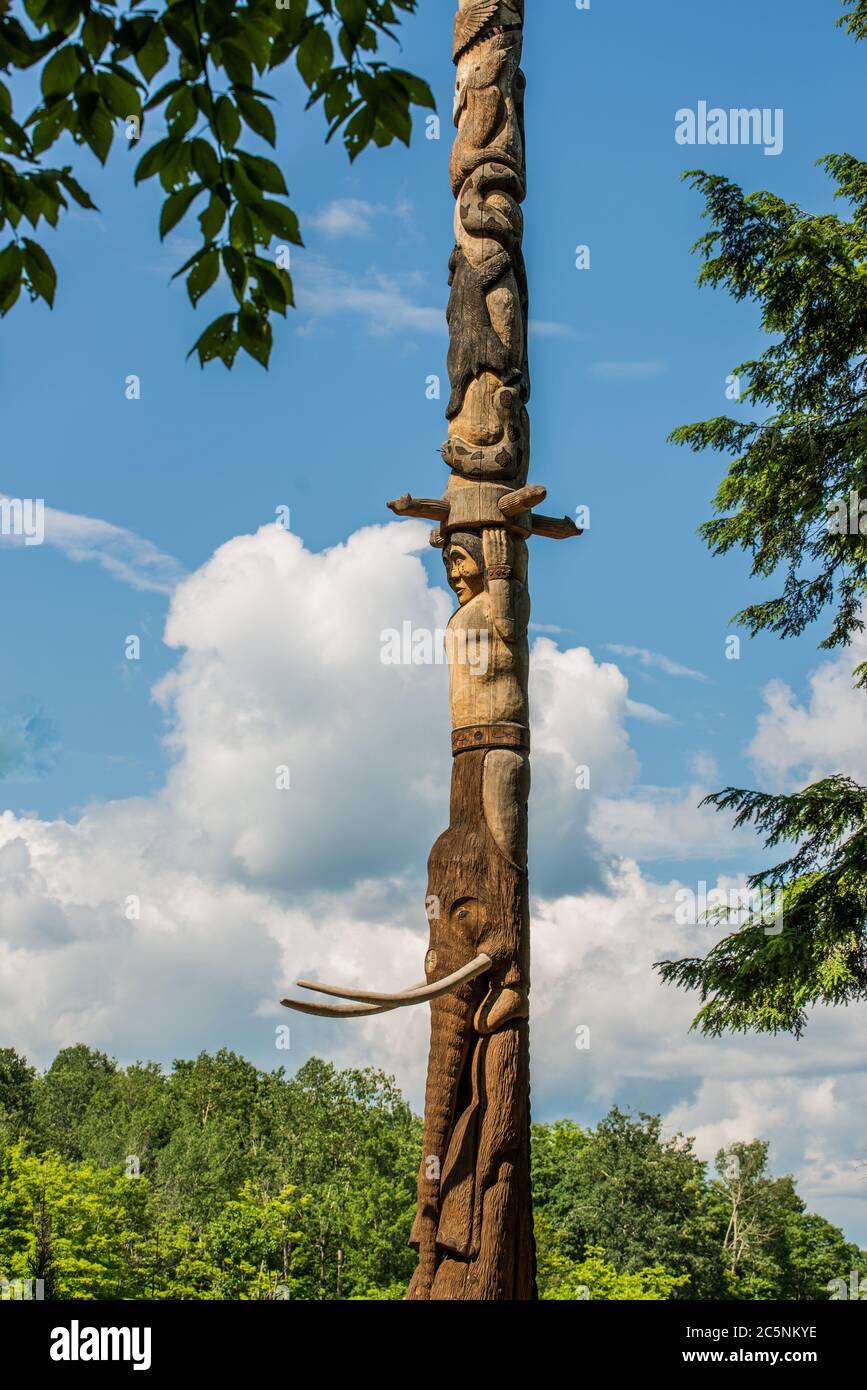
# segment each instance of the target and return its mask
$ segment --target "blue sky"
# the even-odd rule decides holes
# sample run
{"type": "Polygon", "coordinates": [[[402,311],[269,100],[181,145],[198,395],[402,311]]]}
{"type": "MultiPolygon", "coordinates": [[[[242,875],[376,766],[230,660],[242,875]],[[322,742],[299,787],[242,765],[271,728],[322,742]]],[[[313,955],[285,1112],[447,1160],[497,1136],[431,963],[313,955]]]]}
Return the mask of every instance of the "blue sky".
{"type": "MultiPolygon", "coordinates": [[[[389,523],[385,501],[407,490],[434,496],[445,484],[443,403],[425,398],[429,374],[445,376],[447,265],[451,244],[451,3],[427,0],[403,30],[399,62],[430,80],[443,120],[441,140],[427,140],[419,123],[411,147],[368,152],[351,168],[338,142],[325,147],[321,113],[304,114],[301,84],[287,75],[278,82],[279,155],[306,240],[292,267],[299,307],[278,329],[269,373],[242,357],[230,375],[214,363],[203,372],[184,356],[207,320],[225,307],[220,287],[195,312],[170,276],[190,252],[184,223],[160,246],[158,189],[132,186],[132,158],[120,139],[105,171],[70,148],[68,155],[102,213],[72,212],[49,241],[61,281],[55,310],[20,304],[0,327],[3,438],[0,490],[91,521],[87,559],[73,559],[74,526],[60,546],[0,546],[0,579],[15,633],[0,680],[1,807],[38,825],[152,803],[178,759],[190,758],[191,726],[152,696],[159,681],[174,682],[197,635],[181,617],[168,646],[163,636],[176,579],[197,573],[225,543],[255,534],[285,504],[307,552],[317,555],[366,527],[389,523]],[[141,636],[142,660],[124,660],[127,635],[141,636]],[[124,398],[127,374],[141,377],[141,401],[124,398]]],[[[679,175],[697,165],[821,210],[832,207],[830,184],[814,162],[828,151],[862,152],[865,53],[835,28],[836,0],[731,0],[723,7],[678,0],[593,0],[588,12],[565,0],[529,0],[525,49],[529,173],[526,250],[531,290],[534,458],[531,478],[548,486],[550,512],[591,507],[591,530],[577,543],[537,542],[532,571],[534,617],[560,655],[586,647],[596,671],[611,662],[629,683],[628,699],[657,713],[628,719],[631,781],[621,767],[612,785],[646,807],[682,800],[681,826],[690,822],[688,791],[802,773],[791,725],[831,728],[835,707],[811,696],[820,630],[794,642],[745,638],[740,662],[724,659],[730,614],[761,594],[742,556],[712,559],[696,535],[723,469],[719,458],[696,459],[665,442],[674,425],[727,411],[726,374],[764,346],[754,309],[695,286],[701,204],[679,175]],[[784,109],[784,153],[768,158],[759,147],[685,149],[674,141],[675,111],[698,104],[784,109]],[[791,689],[776,750],[757,765],[753,742],[771,681],[791,689]],[[591,246],[591,270],[575,270],[575,245],[591,246]]],[[[226,1042],[270,1066],[275,1060],[226,984],[223,1014],[197,1034],[192,1027],[130,1036],[84,1008],[45,1033],[45,1050],[78,1038],[123,1054],[171,1055],[226,1042]]],[[[700,1066],[638,1077],[623,1060],[616,1091],[561,1080],[542,1106],[592,1121],[610,1099],[655,1108],[725,1139],[724,1103],[689,1112],[706,1079],[700,1066]]],[[[675,829],[646,859],[633,844],[645,890],[754,869],[757,855],[718,835],[682,851],[675,829]]],[[[551,898],[596,892],[603,870],[583,845],[550,855],[543,781],[533,804],[538,890],[551,898]]],[[[867,1235],[862,1196],[832,1176],[859,1156],[845,1132],[814,1186],[826,1209],[867,1235]]],[[[718,1094],[742,1077],[785,1073],[795,1043],[700,1044],[733,1059],[718,1094]]],[[[381,883],[422,868],[429,845],[423,838],[370,871],[381,883]]],[[[818,1096],[838,1045],[830,1031],[821,1057],[797,1052],[818,1096]]],[[[362,853],[347,843],[345,862],[318,884],[323,895],[338,881],[360,882],[362,853]]],[[[592,760],[581,744],[583,675],[562,696],[573,705],[575,762],[592,760]]],[[[776,1123],[780,1160],[812,1173],[810,1156],[786,1150],[784,1112],[776,1123]]],[[[287,631],[310,598],[301,586],[284,594],[287,631]]],[[[430,586],[444,587],[438,556],[422,554],[430,586]]],[[[309,717],[303,679],[285,697],[309,717]]],[[[280,887],[287,912],[302,902],[291,880],[280,887]]],[[[321,1034],[302,1032],[302,1046],[327,1051],[321,1034]]],[[[271,893],[281,876],[266,865],[260,880],[271,893]]],[[[260,871],[248,861],[242,877],[248,890],[260,871]]],[[[204,647],[196,671],[211,680],[204,647]]],[[[616,847],[628,855],[629,822],[616,847]]],[[[372,732],[374,706],[358,714],[372,732]]],[[[342,698],[352,710],[351,669],[342,698]]],[[[278,611],[272,641],[285,637],[278,611]]]]}
{"type": "MultiPolygon", "coordinates": [[[[665,443],[674,424],[725,411],[725,375],[762,344],[753,310],[695,286],[696,265],[687,250],[700,231],[698,197],[678,180],[691,162],[819,208],[829,206],[829,186],[813,162],[826,151],[849,148],[863,108],[863,56],[833,25],[837,8],[830,0],[735,1],[718,10],[687,3],[598,3],[581,13],[567,0],[548,0],[529,15],[526,49],[530,175],[526,242],[534,318],[550,326],[533,340],[534,475],[547,485],[554,509],[591,505],[592,530],[577,546],[538,546],[533,571],[535,619],[562,627],[600,653],[608,643],[658,650],[709,679],[668,684],[665,707],[682,723],[646,730],[638,745],[646,777],[667,784],[697,747],[711,747],[727,778],[738,779],[740,749],[762,684],[775,673],[796,681],[814,659],[815,642],[752,641],[739,665],[723,659],[730,614],[758,593],[742,558],[712,559],[696,535],[721,470],[719,459],[695,459],[665,443]],[[674,111],[704,98],[712,104],[785,108],[785,152],[772,159],[753,146],[685,150],[674,142],[674,111]],[[577,243],[591,246],[591,271],[573,269],[577,243]]],[[[118,146],[103,173],[88,159],[75,160],[103,215],[74,213],[51,240],[62,283],[56,309],[19,307],[2,327],[0,367],[6,410],[1,487],[135,531],[193,570],[224,538],[269,520],[280,502],[291,506],[294,527],[314,549],[332,544],[356,526],[385,519],[384,502],[404,490],[435,491],[446,476],[436,453],[444,434],[441,404],[425,399],[425,377],[444,368],[445,332],[389,321],[387,296],[370,312],[296,313],[279,329],[270,373],[243,359],[231,374],[183,360],[221,291],[194,312],[170,275],[184,258],[184,230],[161,247],[157,238],[158,190],[131,187],[131,157],[118,146]],[[142,377],[142,401],[126,401],[123,382],[130,371],[142,377]]],[[[33,698],[61,725],[63,750],[50,781],[8,784],[9,803],[55,814],[99,796],[127,795],[147,787],[162,766],[159,713],[149,704],[149,683],[168,663],[159,641],[165,598],[121,589],[102,571],[47,551],[0,555],[3,574],[25,604],[15,667],[3,675],[5,705],[33,698]],[[135,680],[121,657],[124,636],[149,632],[135,680]]],[[[304,116],[298,81],[280,82],[280,154],[307,243],[292,266],[300,299],[313,265],[316,284],[372,289],[386,281],[407,307],[442,311],[449,246],[450,65],[442,57],[449,5],[439,0],[404,27],[402,62],[431,80],[444,121],[442,140],[365,154],[352,169],[336,143],[325,149],[319,112],[304,116]],[[316,220],[336,198],[371,204],[368,233],[327,234],[316,220]]],[[[637,698],[652,699],[657,677],[634,667],[637,698]]]]}

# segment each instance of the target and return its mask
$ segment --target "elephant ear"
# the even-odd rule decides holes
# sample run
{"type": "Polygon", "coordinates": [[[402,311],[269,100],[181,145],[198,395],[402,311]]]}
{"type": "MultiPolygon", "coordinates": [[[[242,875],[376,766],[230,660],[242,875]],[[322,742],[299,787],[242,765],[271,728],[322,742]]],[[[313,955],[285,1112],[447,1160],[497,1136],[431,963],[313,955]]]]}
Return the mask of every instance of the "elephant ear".
{"type": "Polygon", "coordinates": [[[477,0],[477,3],[459,11],[455,18],[453,55],[456,62],[461,55],[476,39],[490,23],[499,8],[500,0],[477,0]]]}

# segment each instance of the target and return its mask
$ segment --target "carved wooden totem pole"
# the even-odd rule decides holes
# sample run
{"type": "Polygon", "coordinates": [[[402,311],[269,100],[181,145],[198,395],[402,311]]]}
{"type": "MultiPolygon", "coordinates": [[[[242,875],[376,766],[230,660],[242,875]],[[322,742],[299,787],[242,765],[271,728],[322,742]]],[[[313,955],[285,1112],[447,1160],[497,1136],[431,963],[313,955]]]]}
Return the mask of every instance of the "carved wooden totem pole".
{"type": "Polygon", "coordinates": [[[536,1297],[529,1166],[529,907],[527,861],[527,807],[530,783],[528,681],[528,537],[564,538],[580,534],[572,521],[533,514],[546,489],[527,485],[530,456],[527,291],[522,245],[525,168],[523,109],[525,80],[520,68],[525,0],[459,0],[454,47],[457,76],[454,114],[458,132],[451,161],[456,243],[450,262],[448,438],[441,453],[452,474],[442,499],[403,497],[389,505],[397,515],[435,520],[432,544],[442,549],[448,580],[459,602],[447,630],[453,757],[450,824],[430,852],[427,907],[430,935],[423,984],[393,995],[299,982],[300,986],[353,1002],[341,1006],[285,1000],[286,1006],[323,1017],[362,1017],[430,1001],[432,1018],[417,1215],[410,1238],[420,1257],[407,1297],[413,1300],[526,1300],[536,1297]]]}

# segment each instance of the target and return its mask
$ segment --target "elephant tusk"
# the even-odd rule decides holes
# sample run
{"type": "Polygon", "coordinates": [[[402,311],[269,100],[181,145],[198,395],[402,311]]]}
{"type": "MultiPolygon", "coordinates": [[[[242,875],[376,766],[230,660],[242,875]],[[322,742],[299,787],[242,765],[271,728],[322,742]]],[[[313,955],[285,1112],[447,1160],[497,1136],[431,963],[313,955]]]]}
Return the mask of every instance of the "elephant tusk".
{"type": "Polygon", "coordinates": [[[364,1004],[332,1005],[288,999],[281,1000],[282,1005],[301,1013],[317,1017],[338,1018],[366,1017],[386,1013],[398,1006],[392,1005],[373,1006],[364,1004]]]}
{"type": "MultiPolygon", "coordinates": [[[[394,1004],[373,1005],[362,1003],[343,1006],[308,1002],[289,999],[282,999],[281,1005],[312,1016],[329,1017],[362,1017],[376,1015],[391,1011],[398,1006],[394,1004]]],[[[426,982],[412,987],[413,990],[423,988],[426,982]]],[[[298,981],[299,986],[305,982],[298,981]]]]}
{"type": "Polygon", "coordinates": [[[477,957],[456,971],[440,980],[397,993],[377,993],[353,990],[301,980],[297,982],[299,987],[371,1006],[382,1006],[383,1010],[405,1007],[439,998],[459,986],[489,971],[493,962],[487,954],[480,953],[477,957]]]}

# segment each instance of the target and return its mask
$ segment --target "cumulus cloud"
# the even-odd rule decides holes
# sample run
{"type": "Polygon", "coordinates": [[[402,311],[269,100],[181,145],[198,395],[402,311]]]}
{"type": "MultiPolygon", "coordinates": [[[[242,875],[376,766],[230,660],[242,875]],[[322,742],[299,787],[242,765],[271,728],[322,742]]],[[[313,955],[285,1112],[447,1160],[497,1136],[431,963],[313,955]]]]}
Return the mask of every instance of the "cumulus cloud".
{"type": "Polygon", "coordinates": [[[602,799],[597,805],[590,829],[600,848],[608,855],[633,856],[642,861],[700,859],[712,862],[716,858],[729,858],[740,853],[755,856],[759,840],[749,828],[733,830],[730,818],[723,817],[712,807],[700,805],[711,789],[707,784],[693,783],[685,788],[656,788],[644,785],[627,797],[602,799]]]}
{"type": "Polygon", "coordinates": [[[809,782],[836,772],[841,772],[863,782],[867,781],[867,700],[863,691],[853,688],[853,667],[867,659],[867,638],[862,634],[840,655],[824,661],[809,674],[807,696],[800,701],[790,686],[780,680],[771,681],[763,691],[764,709],[759,718],[748,752],[761,774],[777,785],[788,787],[809,782]]]}
{"type": "MultiPolygon", "coordinates": [[[[426,942],[424,860],[448,813],[449,735],[445,667],[383,665],[382,634],[387,629],[444,627],[452,605],[445,591],[430,586],[418,552],[427,546],[427,527],[418,522],[368,528],[320,555],[275,525],[229,541],[174,590],[165,636],[178,660],[157,688],[174,762],[164,786],[154,795],[91,806],[73,823],[5,813],[0,817],[0,1007],[7,1036],[43,1064],[59,1046],[82,1040],[125,1058],[186,1055],[228,1044],[265,1066],[299,1064],[314,1051],[344,1065],[379,1065],[396,1076],[415,1105],[421,1103],[429,1015],[421,1008],[345,1025],[287,1015],[277,1003],[300,974],[386,988],[418,980],[426,942]],[[290,1023],[291,1051],[278,1051],[276,1029],[290,1023]]],[[[763,1038],[703,1039],[687,1032],[698,1001],[659,983],[653,961],[706,950],[716,929],[677,925],[678,880],[654,882],[635,860],[689,847],[708,854],[708,832],[689,828],[700,786],[662,793],[635,787],[641,769],[628,735],[629,684],[617,666],[542,636],[534,643],[531,682],[534,723],[533,773],[534,1105],[539,1118],[570,1114],[592,1123],[612,1101],[666,1111],[668,1124],[697,1131],[708,1152],[725,1137],[769,1137],[786,1164],[809,1176],[817,1193],[856,1205],[846,1184],[857,1136],[843,1110],[867,1089],[851,1013],[822,1011],[805,1043],[763,1038]],[[797,1109],[767,1101],[786,1087],[806,1097],[797,1109]],[[576,1027],[590,1028],[590,1051],[575,1048],[576,1027]]]]}

